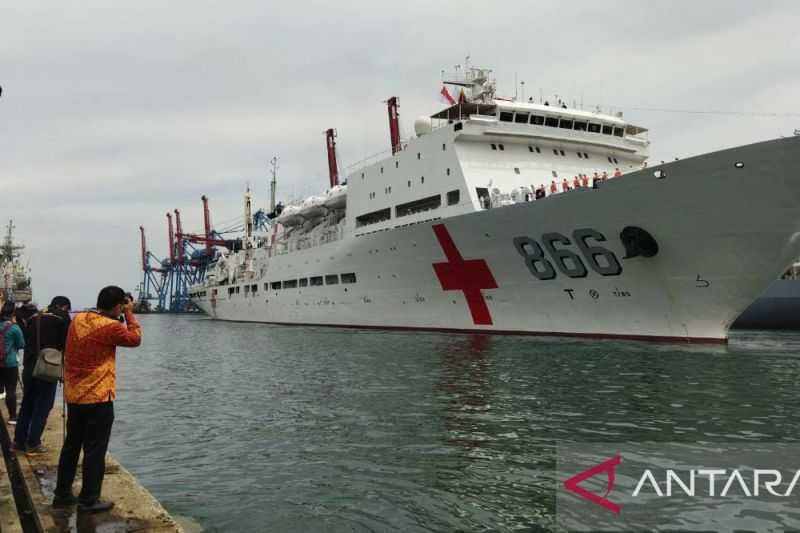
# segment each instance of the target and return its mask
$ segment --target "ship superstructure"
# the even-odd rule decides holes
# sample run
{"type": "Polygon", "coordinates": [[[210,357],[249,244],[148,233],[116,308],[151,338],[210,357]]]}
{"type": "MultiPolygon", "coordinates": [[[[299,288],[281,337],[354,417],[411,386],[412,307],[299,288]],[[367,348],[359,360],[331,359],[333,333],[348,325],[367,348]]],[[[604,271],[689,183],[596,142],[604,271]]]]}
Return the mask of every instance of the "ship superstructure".
{"type": "MultiPolygon", "coordinates": [[[[489,69],[467,68],[445,78],[445,83],[459,88],[457,99],[440,112],[415,120],[415,137],[400,140],[397,98],[388,100],[391,153],[364,161],[349,171],[346,182],[339,185],[335,153],[335,132],[326,132],[331,180],[327,193],[286,207],[272,222],[269,235],[258,237],[247,224],[243,250],[222,256],[204,282],[192,288],[192,299],[212,317],[227,320],[319,325],[724,341],[729,324],[800,254],[800,183],[792,171],[800,165],[800,138],[777,139],[647,168],[648,144],[645,129],[612,114],[574,109],[557,100],[537,102],[498,98],[489,69]],[[537,190],[567,190],[537,199],[537,190]]],[[[244,210],[249,213],[251,199],[248,191],[244,210]]]]}
{"type": "Polygon", "coordinates": [[[13,221],[9,221],[0,248],[0,274],[2,278],[0,288],[0,301],[13,301],[20,304],[30,302],[32,298],[32,292],[30,272],[29,268],[21,263],[21,253],[25,246],[14,243],[14,227],[13,221]]]}

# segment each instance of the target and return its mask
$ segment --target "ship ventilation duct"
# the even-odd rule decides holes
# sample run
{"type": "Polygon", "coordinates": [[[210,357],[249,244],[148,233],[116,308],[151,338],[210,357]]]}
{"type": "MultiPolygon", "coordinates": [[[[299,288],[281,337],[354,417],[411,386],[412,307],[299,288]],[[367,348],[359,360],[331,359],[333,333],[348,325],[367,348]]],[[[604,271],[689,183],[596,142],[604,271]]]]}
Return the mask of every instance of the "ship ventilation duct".
{"type": "Polygon", "coordinates": [[[639,256],[649,258],[657,255],[659,248],[658,244],[651,234],[644,229],[634,226],[626,226],[619,235],[626,252],[624,259],[634,258],[639,256]]]}

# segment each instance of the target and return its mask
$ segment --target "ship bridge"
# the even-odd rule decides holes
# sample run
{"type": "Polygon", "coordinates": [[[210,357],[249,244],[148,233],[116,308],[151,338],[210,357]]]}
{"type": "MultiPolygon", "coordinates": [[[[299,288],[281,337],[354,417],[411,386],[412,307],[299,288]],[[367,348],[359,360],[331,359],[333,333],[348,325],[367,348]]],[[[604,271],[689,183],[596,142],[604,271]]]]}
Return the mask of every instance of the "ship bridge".
{"type": "Polygon", "coordinates": [[[524,138],[556,139],[567,142],[591,144],[634,152],[650,144],[644,135],[648,129],[625,122],[621,117],[577,109],[526,102],[495,100],[491,103],[473,102],[458,103],[430,116],[435,120],[444,120],[448,123],[456,121],[465,121],[496,126],[483,132],[483,134],[524,138]]]}
{"type": "Polygon", "coordinates": [[[356,236],[467,213],[492,207],[508,205],[533,198],[534,189],[546,186],[562,188],[565,181],[571,186],[579,176],[612,176],[640,169],[647,159],[649,142],[646,129],[625,121],[622,116],[540,103],[501,99],[495,96],[490,76],[477,72],[455,83],[452,75],[447,83],[461,87],[457,102],[434,114],[418,118],[414,124],[416,136],[398,144],[391,156],[373,160],[354,170],[348,177],[347,221],[356,236]]]}

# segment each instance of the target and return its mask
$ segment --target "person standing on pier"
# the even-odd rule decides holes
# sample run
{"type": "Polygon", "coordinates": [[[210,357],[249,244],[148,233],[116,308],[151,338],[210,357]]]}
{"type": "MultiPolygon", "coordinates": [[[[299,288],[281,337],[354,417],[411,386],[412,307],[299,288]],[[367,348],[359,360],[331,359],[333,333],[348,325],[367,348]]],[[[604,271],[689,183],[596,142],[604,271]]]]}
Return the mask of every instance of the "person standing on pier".
{"type": "Polygon", "coordinates": [[[114,502],[100,500],[105,467],[105,459],[114,418],[113,401],[116,396],[116,378],[115,355],[117,346],[135,347],[140,345],[142,337],[141,329],[133,313],[133,303],[119,286],[107,286],[100,291],[97,301],[97,310],[77,314],[69,327],[65,351],[64,380],[68,417],[66,439],[60,455],[53,507],[65,507],[77,503],[79,512],[97,513],[111,509],[114,502]],[[84,454],[82,470],[82,488],[77,498],[71,493],[81,449],[84,454]],[[117,319],[124,314],[124,324],[117,319]]]}
{"type": "Polygon", "coordinates": [[[24,337],[21,329],[16,323],[15,313],[16,309],[14,302],[8,301],[3,304],[0,310],[0,338],[2,353],[0,353],[0,380],[5,390],[5,400],[9,415],[9,424],[16,425],[17,411],[16,393],[18,377],[18,351],[25,347],[24,337]]]}
{"type": "Polygon", "coordinates": [[[33,372],[40,349],[53,348],[63,353],[70,322],[69,313],[71,306],[70,300],[64,296],[57,296],[52,299],[50,306],[26,320],[26,346],[22,376],[23,394],[13,445],[16,450],[24,451],[31,456],[48,452],[41,443],[41,437],[55,399],[57,383],[34,378],[33,372]]]}

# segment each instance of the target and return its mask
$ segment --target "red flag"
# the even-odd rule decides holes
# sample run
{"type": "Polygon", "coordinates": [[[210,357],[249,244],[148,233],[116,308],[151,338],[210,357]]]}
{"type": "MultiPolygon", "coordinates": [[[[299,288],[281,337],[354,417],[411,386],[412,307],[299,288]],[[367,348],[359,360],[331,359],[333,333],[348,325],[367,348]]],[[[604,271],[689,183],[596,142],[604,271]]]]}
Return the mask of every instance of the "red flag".
{"type": "Polygon", "coordinates": [[[453,98],[448,91],[446,87],[445,88],[444,86],[440,92],[443,102],[447,103],[450,105],[454,105],[457,103],[456,102],[453,98]]]}
{"type": "Polygon", "coordinates": [[[460,104],[464,104],[466,101],[465,94],[463,89],[461,89],[458,102],[460,104]]]}

